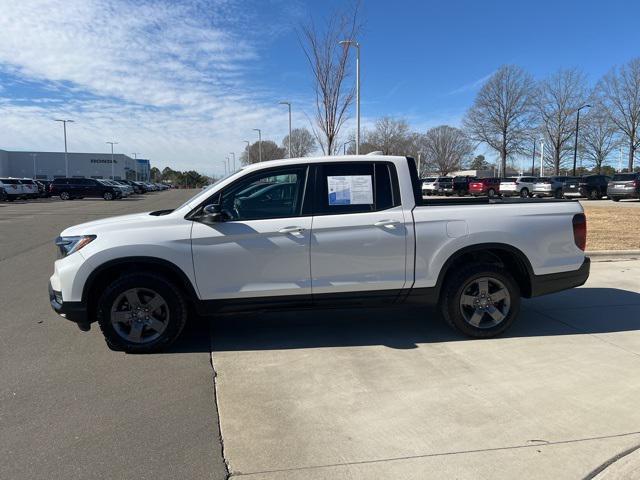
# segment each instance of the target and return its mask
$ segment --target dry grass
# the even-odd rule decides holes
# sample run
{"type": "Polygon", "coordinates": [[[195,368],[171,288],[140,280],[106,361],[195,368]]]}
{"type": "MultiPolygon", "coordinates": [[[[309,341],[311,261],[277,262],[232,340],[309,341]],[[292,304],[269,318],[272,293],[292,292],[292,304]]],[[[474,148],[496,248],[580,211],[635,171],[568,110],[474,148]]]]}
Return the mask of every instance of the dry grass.
{"type": "Polygon", "coordinates": [[[640,250],[640,208],[624,208],[612,205],[607,207],[599,206],[589,206],[587,202],[583,202],[587,223],[587,250],[640,250]]]}

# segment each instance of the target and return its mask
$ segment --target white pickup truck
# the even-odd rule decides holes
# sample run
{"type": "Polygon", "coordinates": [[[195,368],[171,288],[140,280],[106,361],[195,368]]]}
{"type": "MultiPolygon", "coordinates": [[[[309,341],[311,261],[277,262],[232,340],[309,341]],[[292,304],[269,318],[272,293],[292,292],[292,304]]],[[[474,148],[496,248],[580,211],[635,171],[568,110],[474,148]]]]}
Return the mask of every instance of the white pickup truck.
{"type": "Polygon", "coordinates": [[[48,287],[52,309],[86,330],[97,320],[111,349],[141,352],[157,351],[177,339],[190,313],[202,315],[253,310],[422,303],[438,305],[446,322],[472,337],[492,337],[505,331],[518,315],[521,297],[533,297],[582,285],[588,279],[590,262],[585,256],[586,222],[581,205],[575,201],[511,200],[472,198],[424,201],[413,158],[382,156],[340,156],[272,161],[251,165],[215,183],[176,209],[109,218],[66,228],[56,240],[60,254],[48,287]]]}

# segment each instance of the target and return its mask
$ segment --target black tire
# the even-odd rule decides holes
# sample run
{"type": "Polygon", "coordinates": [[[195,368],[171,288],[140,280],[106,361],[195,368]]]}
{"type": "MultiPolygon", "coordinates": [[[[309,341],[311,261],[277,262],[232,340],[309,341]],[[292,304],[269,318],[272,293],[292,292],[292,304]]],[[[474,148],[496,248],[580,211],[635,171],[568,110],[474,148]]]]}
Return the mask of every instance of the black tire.
{"type": "MultiPolygon", "coordinates": [[[[177,339],[185,326],[187,319],[187,306],[182,292],[173,284],[163,277],[155,274],[133,273],[119,278],[106,288],[100,298],[97,305],[96,314],[99,325],[109,348],[116,351],[123,351],[131,353],[149,353],[163,350],[177,339]],[[145,312],[133,313],[139,310],[128,304],[127,296],[123,301],[123,294],[132,290],[147,292],[152,300],[156,294],[164,302],[161,307],[147,314],[147,322],[157,320],[162,324],[164,329],[160,332],[146,324],[143,316],[137,317],[138,313],[145,316],[145,312]],[[115,309],[117,313],[125,313],[132,312],[129,324],[112,321],[112,313],[115,309]],[[144,324],[140,327],[140,341],[134,341],[125,337],[127,327],[131,336],[133,332],[133,322],[144,324]],[[120,306],[125,309],[119,311],[120,306]]],[[[145,307],[144,293],[136,296],[140,301],[139,307],[145,307]]]]}
{"type": "Polygon", "coordinates": [[[598,191],[594,189],[589,192],[588,198],[591,200],[598,200],[599,198],[598,191]]]}
{"type": "Polygon", "coordinates": [[[528,198],[529,196],[529,192],[527,188],[522,188],[520,192],[520,197],[523,198],[528,198]]]}
{"type": "Polygon", "coordinates": [[[556,189],[554,193],[554,198],[558,199],[562,199],[563,198],[563,194],[561,189],[556,189]]]}
{"type": "Polygon", "coordinates": [[[494,198],[496,195],[496,193],[494,189],[492,188],[490,188],[487,193],[488,197],[490,198],[494,198]]]}
{"type": "Polygon", "coordinates": [[[620,201],[620,197],[618,197],[612,196],[611,198],[610,196],[611,200],[613,200],[614,202],[618,202],[620,201]]]}
{"type": "Polygon", "coordinates": [[[450,275],[444,284],[440,299],[440,310],[445,321],[454,328],[471,337],[478,338],[489,338],[499,335],[509,328],[518,316],[521,296],[518,284],[508,272],[496,265],[475,263],[464,267],[450,275]],[[463,293],[473,287],[473,282],[483,278],[490,279],[488,295],[497,294],[496,286],[503,285],[499,289],[505,288],[509,295],[508,300],[496,301],[495,308],[499,309],[497,314],[501,315],[506,311],[505,317],[494,325],[491,324],[496,321],[488,311],[482,311],[481,319],[478,326],[472,325],[467,318],[474,307],[464,307],[461,303],[463,293]]]}
{"type": "Polygon", "coordinates": [[[62,192],[61,192],[59,196],[61,200],[71,200],[71,196],[68,192],[64,191],[62,192]]]}
{"type": "Polygon", "coordinates": [[[114,197],[113,193],[109,192],[104,192],[103,197],[104,200],[109,201],[110,201],[114,199],[114,197]]]}

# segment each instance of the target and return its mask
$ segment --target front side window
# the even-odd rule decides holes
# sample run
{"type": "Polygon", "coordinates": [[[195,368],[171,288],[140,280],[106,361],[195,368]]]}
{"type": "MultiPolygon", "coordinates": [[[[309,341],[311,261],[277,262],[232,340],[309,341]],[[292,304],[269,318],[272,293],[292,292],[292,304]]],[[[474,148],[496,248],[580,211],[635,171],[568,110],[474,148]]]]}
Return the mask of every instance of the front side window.
{"type": "Polygon", "coordinates": [[[238,181],[223,191],[220,199],[221,211],[227,221],[236,221],[291,217],[299,216],[301,211],[302,196],[306,179],[307,167],[295,167],[256,173],[238,181]]]}

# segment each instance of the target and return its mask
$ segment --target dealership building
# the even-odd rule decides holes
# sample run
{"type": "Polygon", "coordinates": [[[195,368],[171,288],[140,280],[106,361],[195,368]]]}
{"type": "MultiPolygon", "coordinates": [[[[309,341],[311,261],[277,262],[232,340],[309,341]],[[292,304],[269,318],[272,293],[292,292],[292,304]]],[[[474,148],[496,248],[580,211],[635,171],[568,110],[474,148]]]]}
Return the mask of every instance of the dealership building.
{"type": "Polygon", "coordinates": [[[109,178],[150,181],[150,162],[146,159],[135,159],[123,154],[98,153],[67,153],[65,162],[65,152],[10,151],[0,150],[0,177],[31,178],[45,180],[49,180],[66,177],[66,165],[68,165],[68,176],[78,178],[109,178]]]}

